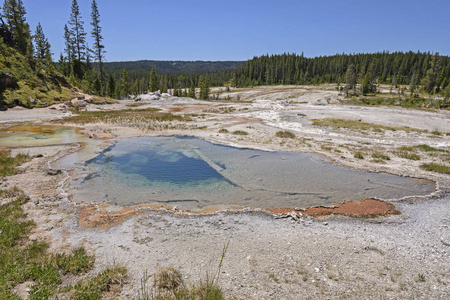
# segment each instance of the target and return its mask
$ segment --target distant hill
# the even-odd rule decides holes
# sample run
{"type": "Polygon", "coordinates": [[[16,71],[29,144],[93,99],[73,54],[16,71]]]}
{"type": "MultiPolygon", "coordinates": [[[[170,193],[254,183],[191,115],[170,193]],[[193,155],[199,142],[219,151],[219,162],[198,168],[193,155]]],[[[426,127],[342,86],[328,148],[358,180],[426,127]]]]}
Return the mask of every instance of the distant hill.
{"type": "Polygon", "coordinates": [[[155,71],[160,74],[187,73],[208,73],[236,68],[243,64],[243,61],[164,61],[143,60],[139,61],[135,61],[113,62],[105,63],[106,68],[110,70],[122,70],[125,68],[129,71],[152,71],[150,70],[155,67],[155,71]]]}

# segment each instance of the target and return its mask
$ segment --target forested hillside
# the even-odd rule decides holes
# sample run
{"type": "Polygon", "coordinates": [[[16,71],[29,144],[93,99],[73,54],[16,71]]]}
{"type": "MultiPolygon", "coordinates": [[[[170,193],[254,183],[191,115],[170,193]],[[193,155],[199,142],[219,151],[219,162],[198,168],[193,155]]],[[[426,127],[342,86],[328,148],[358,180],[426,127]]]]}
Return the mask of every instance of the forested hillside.
{"type": "Polygon", "coordinates": [[[25,17],[26,12],[22,2],[18,0],[7,0],[1,9],[0,20],[0,109],[4,109],[15,105],[20,105],[26,107],[45,106],[56,101],[64,101],[70,99],[74,96],[70,85],[63,76],[58,73],[51,59],[51,54],[50,45],[46,37],[40,24],[39,23],[33,35],[25,17]]]}
{"type": "Polygon", "coordinates": [[[108,70],[117,70],[121,71],[125,68],[129,71],[143,71],[150,72],[154,68],[156,72],[160,74],[187,73],[207,73],[219,71],[236,68],[242,64],[242,61],[164,61],[144,60],[139,61],[135,61],[115,62],[103,63],[108,70]]]}

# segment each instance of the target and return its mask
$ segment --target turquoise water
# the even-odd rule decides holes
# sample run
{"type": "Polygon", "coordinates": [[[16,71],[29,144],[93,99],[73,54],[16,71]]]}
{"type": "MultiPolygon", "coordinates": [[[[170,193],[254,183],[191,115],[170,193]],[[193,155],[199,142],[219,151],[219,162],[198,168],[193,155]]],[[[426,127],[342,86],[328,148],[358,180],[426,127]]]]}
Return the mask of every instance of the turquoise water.
{"type": "Polygon", "coordinates": [[[146,203],[160,205],[176,206],[186,209],[199,209],[210,206],[226,207],[232,205],[238,205],[259,208],[288,207],[305,207],[319,205],[327,205],[347,200],[371,197],[386,199],[396,199],[408,196],[426,195],[434,191],[434,183],[424,180],[379,173],[372,173],[355,170],[336,165],[319,155],[304,153],[269,152],[249,149],[241,149],[213,144],[197,138],[175,137],[142,137],[118,140],[117,143],[86,163],[84,167],[87,175],[71,182],[71,190],[76,201],[103,201],[119,205],[140,204],[146,203]]]}

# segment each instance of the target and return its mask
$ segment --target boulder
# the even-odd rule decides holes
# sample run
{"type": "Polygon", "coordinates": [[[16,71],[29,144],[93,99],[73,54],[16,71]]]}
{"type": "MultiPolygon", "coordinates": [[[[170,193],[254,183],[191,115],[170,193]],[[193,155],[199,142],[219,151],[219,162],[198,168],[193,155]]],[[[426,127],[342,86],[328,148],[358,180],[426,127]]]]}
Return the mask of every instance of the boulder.
{"type": "Polygon", "coordinates": [[[0,88],[5,88],[16,87],[17,85],[17,80],[12,74],[8,73],[0,73],[0,88]]]}

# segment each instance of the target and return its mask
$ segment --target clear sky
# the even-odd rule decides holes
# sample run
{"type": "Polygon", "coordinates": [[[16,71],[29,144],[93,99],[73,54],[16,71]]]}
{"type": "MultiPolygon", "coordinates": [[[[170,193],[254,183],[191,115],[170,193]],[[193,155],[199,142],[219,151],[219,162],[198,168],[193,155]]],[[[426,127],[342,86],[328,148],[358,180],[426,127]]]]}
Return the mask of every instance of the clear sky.
{"type": "MultiPolygon", "coordinates": [[[[264,54],[279,54],[285,52],[303,53],[308,57],[341,53],[353,53],[386,51],[425,51],[438,52],[442,55],[450,55],[450,0],[272,0],[166,0],[160,1],[126,0],[97,0],[101,17],[107,61],[147,60],[245,60],[264,54]]],[[[57,58],[64,48],[63,29],[69,19],[72,0],[23,0],[27,11],[27,19],[34,33],[38,21],[40,22],[57,58]]],[[[78,0],[90,45],[90,22],[91,0],[78,0]]]]}

